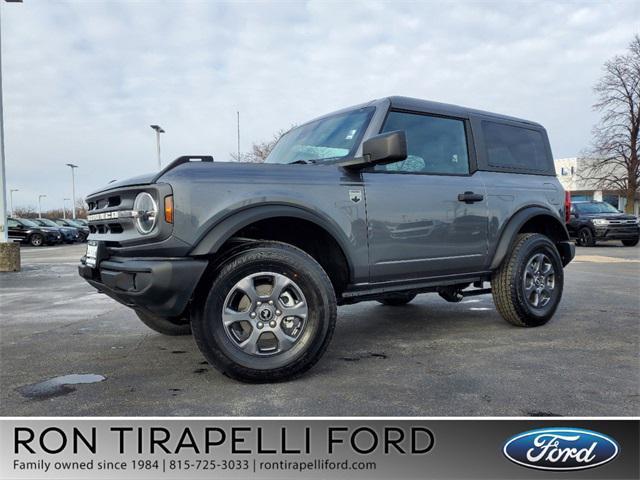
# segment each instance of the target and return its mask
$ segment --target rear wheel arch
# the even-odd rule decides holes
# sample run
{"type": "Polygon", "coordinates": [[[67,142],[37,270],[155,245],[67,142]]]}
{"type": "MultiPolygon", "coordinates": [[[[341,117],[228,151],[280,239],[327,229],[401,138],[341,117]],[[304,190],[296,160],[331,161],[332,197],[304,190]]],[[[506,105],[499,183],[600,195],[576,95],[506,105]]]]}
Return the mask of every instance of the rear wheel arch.
{"type": "MultiPolygon", "coordinates": [[[[519,234],[528,233],[539,233],[544,235],[551,239],[558,247],[564,242],[569,241],[569,235],[566,227],[557,216],[554,215],[549,209],[542,207],[528,207],[519,211],[511,218],[503,229],[489,269],[494,270],[498,268],[512,247],[519,234]]],[[[563,250],[559,249],[564,264],[568,263],[569,259],[565,261],[563,250]]]]}

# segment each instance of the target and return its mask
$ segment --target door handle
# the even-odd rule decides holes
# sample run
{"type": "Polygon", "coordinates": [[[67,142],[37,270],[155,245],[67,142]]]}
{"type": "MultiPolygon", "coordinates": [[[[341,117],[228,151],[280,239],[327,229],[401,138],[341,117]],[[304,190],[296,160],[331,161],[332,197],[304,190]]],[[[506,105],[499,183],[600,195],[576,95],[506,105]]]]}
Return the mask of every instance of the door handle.
{"type": "Polygon", "coordinates": [[[483,201],[484,197],[482,194],[474,194],[476,193],[469,191],[467,191],[461,194],[458,194],[458,201],[463,202],[467,204],[471,204],[471,203],[483,201]]]}

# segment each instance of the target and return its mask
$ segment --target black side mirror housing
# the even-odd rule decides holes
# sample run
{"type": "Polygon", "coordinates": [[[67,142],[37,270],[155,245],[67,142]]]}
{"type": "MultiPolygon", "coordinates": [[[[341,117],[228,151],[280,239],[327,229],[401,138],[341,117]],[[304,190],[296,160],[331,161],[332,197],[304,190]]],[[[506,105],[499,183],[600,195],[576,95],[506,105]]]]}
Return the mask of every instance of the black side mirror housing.
{"type": "Polygon", "coordinates": [[[357,168],[362,168],[369,165],[386,164],[407,159],[407,148],[406,135],[404,131],[393,131],[374,136],[370,138],[363,143],[363,156],[343,162],[339,165],[346,167],[357,168]]]}

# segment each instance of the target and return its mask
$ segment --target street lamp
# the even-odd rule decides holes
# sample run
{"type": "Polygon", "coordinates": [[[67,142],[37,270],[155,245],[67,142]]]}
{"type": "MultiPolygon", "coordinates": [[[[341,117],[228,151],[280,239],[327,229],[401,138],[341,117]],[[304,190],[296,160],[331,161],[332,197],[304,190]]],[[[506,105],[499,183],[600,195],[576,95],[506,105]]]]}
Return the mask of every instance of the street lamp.
{"type": "Polygon", "coordinates": [[[48,196],[46,195],[39,195],[38,198],[38,215],[40,219],[42,218],[41,211],[41,198],[44,198],[48,196]]]}
{"type": "Polygon", "coordinates": [[[79,167],[78,166],[70,163],[65,164],[71,168],[72,176],[72,217],[75,221],[76,216],[75,197],[76,199],[75,190],[75,177],[74,170],[79,167]]]}
{"type": "Polygon", "coordinates": [[[10,208],[11,216],[14,216],[13,201],[13,192],[16,192],[20,190],[18,189],[10,189],[10,208]]]}
{"type": "Polygon", "coordinates": [[[161,168],[161,160],[160,139],[160,134],[166,132],[158,125],[150,125],[150,126],[156,133],[157,147],[158,165],[159,171],[161,168]]]}
{"type": "Polygon", "coordinates": [[[63,198],[63,219],[67,220],[66,219],[66,204],[65,202],[70,200],[72,199],[67,198],[63,198]]]}

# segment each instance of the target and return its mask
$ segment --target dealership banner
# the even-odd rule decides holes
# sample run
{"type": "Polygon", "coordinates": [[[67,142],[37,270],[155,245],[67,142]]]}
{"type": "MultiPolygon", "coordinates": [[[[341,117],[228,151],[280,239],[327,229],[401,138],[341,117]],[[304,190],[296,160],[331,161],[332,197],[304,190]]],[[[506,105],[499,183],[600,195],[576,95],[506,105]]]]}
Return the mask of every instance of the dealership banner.
{"type": "Polygon", "coordinates": [[[549,478],[639,479],[640,425],[639,420],[595,420],[533,419],[483,420],[330,418],[326,419],[253,419],[249,418],[227,419],[52,418],[48,419],[6,418],[0,420],[0,478],[5,479],[279,479],[430,479],[545,479],[549,478]]]}

